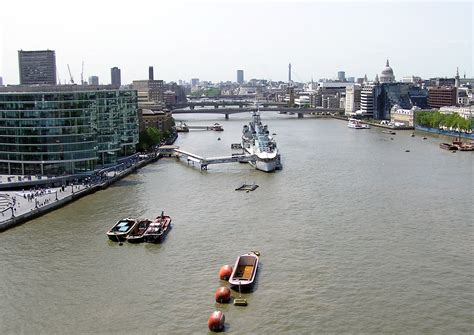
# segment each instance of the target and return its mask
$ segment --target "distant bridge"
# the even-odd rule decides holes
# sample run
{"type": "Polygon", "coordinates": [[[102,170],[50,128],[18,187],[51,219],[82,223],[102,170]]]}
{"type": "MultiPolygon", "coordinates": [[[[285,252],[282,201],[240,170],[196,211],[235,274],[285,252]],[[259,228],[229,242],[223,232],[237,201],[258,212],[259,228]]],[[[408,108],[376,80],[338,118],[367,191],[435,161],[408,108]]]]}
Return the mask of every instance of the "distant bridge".
{"type": "MultiPolygon", "coordinates": [[[[259,112],[278,112],[284,114],[297,114],[300,119],[306,114],[322,115],[339,114],[344,112],[344,109],[338,108],[308,108],[286,107],[265,107],[259,108],[259,112]]],[[[230,114],[247,113],[255,110],[255,108],[247,107],[237,108],[203,108],[191,110],[192,109],[179,109],[171,110],[172,114],[224,114],[226,119],[228,119],[230,114]]]]}
{"type": "Polygon", "coordinates": [[[212,97],[194,96],[188,96],[187,99],[190,100],[199,100],[204,98],[207,99],[215,99],[213,100],[220,99],[229,99],[238,100],[251,99],[255,99],[255,95],[249,94],[247,95],[220,95],[212,97]]]}
{"type": "Polygon", "coordinates": [[[188,107],[193,110],[196,107],[212,107],[216,108],[230,106],[237,106],[242,109],[245,106],[253,106],[257,104],[264,107],[273,106],[286,106],[289,104],[286,102],[279,102],[263,101],[257,102],[249,100],[207,100],[203,101],[190,101],[183,103],[178,104],[176,108],[183,108],[188,107]]]}

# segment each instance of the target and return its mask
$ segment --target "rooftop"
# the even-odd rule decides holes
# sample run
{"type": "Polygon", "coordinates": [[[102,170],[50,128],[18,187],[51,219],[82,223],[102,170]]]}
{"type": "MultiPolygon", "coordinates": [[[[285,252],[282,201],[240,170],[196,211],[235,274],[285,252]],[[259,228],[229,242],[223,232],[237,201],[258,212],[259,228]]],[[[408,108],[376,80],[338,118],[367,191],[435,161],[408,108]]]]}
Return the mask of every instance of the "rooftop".
{"type": "Polygon", "coordinates": [[[0,87],[0,93],[12,93],[19,92],[17,93],[48,92],[64,92],[87,91],[117,90],[119,88],[114,85],[9,85],[5,87],[0,87]]]}

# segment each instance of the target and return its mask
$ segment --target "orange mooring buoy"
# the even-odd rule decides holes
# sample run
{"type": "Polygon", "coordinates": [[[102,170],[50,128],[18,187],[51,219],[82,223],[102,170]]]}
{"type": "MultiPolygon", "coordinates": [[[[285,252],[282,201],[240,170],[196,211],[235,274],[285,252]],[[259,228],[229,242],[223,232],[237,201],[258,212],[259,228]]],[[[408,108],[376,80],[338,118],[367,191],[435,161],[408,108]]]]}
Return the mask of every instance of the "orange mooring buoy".
{"type": "Polygon", "coordinates": [[[215,293],[215,298],[216,302],[221,303],[226,303],[230,301],[231,297],[231,292],[229,288],[224,286],[218,288],[215,293]]]}
{"type": "Polygon", "coordinates": [[[220,311],[214,311],[210,316],[208,320],[208,324],[209,330],[217,332],[220,331],[224,330],[225,318],[224,314],[220,311]]]}
{"type": "Polygon", "coordinates": [[[228,265],[223,265],[220,269],[219,274],[219,278],[222,280],[227,280],[229,279],[231,275],[233,270],[232,266],[228,265]]]}

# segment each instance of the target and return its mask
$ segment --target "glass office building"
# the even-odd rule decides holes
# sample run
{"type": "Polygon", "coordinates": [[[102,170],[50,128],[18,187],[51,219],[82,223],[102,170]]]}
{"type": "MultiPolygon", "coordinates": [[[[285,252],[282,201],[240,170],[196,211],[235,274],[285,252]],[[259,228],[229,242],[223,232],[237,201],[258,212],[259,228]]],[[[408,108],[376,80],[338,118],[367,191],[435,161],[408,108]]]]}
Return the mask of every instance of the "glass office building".
{"type": "Polygon", "coordinates": [[[59,175],[89,172],[97,168],[116,163],[117,159],[135,153],[135,146],[138,142],[137,92],[133,90],[120,90],[105,86],[14,86],[0,89],[0,174],[39,175],[59,175]]]}

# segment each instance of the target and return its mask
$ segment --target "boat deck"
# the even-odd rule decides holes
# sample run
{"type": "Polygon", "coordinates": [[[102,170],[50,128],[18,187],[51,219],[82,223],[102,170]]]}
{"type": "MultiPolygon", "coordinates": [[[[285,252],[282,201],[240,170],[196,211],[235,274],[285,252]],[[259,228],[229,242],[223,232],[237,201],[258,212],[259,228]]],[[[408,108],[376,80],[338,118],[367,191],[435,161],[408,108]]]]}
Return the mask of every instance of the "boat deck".
{"type": "Polygon", "coordinates": [[[253,265],[239,265],[235,273],[235,275],[234,279],[246,280],[250,280],[252,276],[254,267],[253,265]]]}

